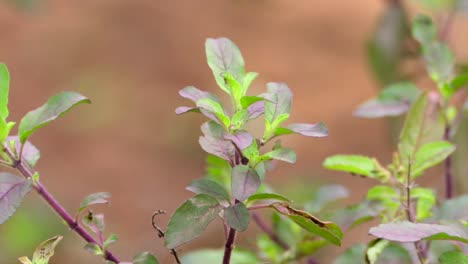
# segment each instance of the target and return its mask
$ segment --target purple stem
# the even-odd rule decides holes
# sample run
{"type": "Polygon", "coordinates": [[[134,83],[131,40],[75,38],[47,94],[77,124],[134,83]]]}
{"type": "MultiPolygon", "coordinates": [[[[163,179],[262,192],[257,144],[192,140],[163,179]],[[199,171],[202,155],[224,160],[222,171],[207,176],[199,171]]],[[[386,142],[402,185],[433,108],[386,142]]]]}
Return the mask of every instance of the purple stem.
{"type": "MultiPolygon", "coordinates": [[[[48,191],[40,182],[36,182],[34,187],[38,193],[52,208],[67,224],[70,228],[83,238],[83,239],[89,243],[99,244],[88,231],[81,226],[66,210],[48,191]]],[[[31,178],[35,174],[28,169],[22,161],[16,161],[15,167],[27,178],[31,178]]],[[[121,263],[111,252],[106,250],[105,255],[105,259],[117,263],[121,263]]]]}
{"type": "MultiPolygon", "coordinates": [[[[450,199],[453,197],[454,193],[454,188],[452,166],[452,155],[449,155],[445,160],[444,165],[445,163],[445,179],[446,195],[446,199],[450,199]]],[[[444,140],[450,141],[450,137],[451,129],[449,125],[447,125],[445,129],[444,138],[444,140]]]]}
{"type": "MultiPolygon", "coordinates": [[[[230,264],[230,263],[232,252],[235,246],[235,241],[237,236],[237,232],[234,228],[230,227],[229,230],[227,239],[225,245],[225,249],[223,259],[223,264],[230,264]]],[[[236,198],[235,203],[236,204],[240,202],[236,198]]]]}

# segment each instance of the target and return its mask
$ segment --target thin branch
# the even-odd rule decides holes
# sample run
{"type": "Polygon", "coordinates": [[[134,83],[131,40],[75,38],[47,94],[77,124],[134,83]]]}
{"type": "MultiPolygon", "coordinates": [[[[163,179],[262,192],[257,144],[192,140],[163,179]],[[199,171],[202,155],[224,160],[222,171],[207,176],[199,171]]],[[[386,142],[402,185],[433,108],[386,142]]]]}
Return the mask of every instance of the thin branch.
{"type": "MultiPolygon", "coordinates": [[[[230,263],[232,252],[235,246],[235,241],[237,236],[237,232],[234,228],[230,227],[229,230],[225,245],[225,247],[223,259],[223,264],[230,264],[230,263]]],[[[240,201],[236,199],[235,202],[235,204],[240,203],[240,201]]]]}
{"type": "Polygon", "coordinates": [[[257,212],[253,212],[252,214],[252,218],[260,229],[274,242],[278,245],[285,250],[288,250],[290,247],[287,243],[282,240],[264,221],[257,212]]]}
{"type": "MultiPolygon", "coordinates": [[[[162,214],[166,214],[167,213],[163,210],[159,210],[152,214],[152,225],[155,230],[157,230],[159,239],[160,238],[164,238],[165,237],[165,233],[156,223],[156,217],[162,214]]],[[[175,249],[171,249],[171,253],[174,257],[176,261],[177,264],[181,264],[181,262],[175,249]]]]}
{"type": "MultiPolygon", "coordinates": [[[[69,214],[66,210],[48,191],[45,186],[40,183],[41,182],[35,181],[34,188],[37,192],[49,205],[66,223],[69,227],[69,228],[75,232],[84,239],[87,243],[100,244],[94,237],[69,214]]],[[[17,160],[13,154],[9,149],[5,148],[4,150],[11,159],[13,163],[12,167],[17,169],[21,174],[27,178],[32,178],[35,172],[26,165],[26,163],[17,160]]],[[[106,250],[104,258],[109,261],[119,264],[120,262],[116,256],[110,251],[106,250]]]]}

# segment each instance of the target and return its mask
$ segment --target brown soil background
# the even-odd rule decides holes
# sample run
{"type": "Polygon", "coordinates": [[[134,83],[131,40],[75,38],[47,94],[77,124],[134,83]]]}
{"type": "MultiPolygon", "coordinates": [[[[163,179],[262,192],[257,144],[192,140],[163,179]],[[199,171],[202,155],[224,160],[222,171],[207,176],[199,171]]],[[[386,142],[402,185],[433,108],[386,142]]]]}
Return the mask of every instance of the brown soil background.
{"type": "MultiPolygon", "coordinates": [[[[385,120],[364,120],[353,118],[350,113],[359,103],[373,95],[378,87],[368,69],[365,51],[365,43],[384,7],[383,1],[254,0],[221,1],[101,0],[63,1],[51,0],[35,11],[22,11],[0,3],[0,60],[8,65],[12,78],[10,101],[12,120],[18,120],[28,111],[40,105],[51,95],[61,90],[74,90],[89,96],[93,101],[92,106],[81,106],[61,120],[35,134],[32,140],[42,151],[42,159],[38,166],[42,181],[71,212],[88,193],[108,191],[113,194],[111,207],[96,209],[105,212],[109,231],[119,234],[120,240],[112,249],[122,258],[129,260],[137,251],[148,250],[158,254],[161,263],[172,263],[171,258],[151,228],[150,218],[153,211],[160,208],[171,212],[191,194],[183,189],[192,179],[202,177],[205,155],[198,146],[199,128],[203,119],[194,115],[175,117],[174,108],[187,103],[176,94],[184,86],[191,85],[220,94],[205,61],[204,42],[207,37],[228,36],[241,48],[248,70],[260,73],[252,92],[261,92],[268,81],[283,81],[289,84],[295,95],[292,122],[311,122],[324,121],[330,128],[330,137],[323,139],[305,139],[294,135],[284,142],[298,152],[298,163],[294,166],[283,164],[268,178],[273,186],[300,180],[312,183],[323,182],[340,182],[349,187],[354,195],[348,202],[359,200],[372,182],[326,171],[320,167],[325,156],[338,153],[360,153],[376,156],[388,162],[392,150],[385,120]]],[[[73,234],[65,231],[65,240],[52,263],[100,263],[97,258],[82,250],[83,242],[73,234]]],[[[200,239],[183,248],[183,252],[206,246],[220,247],[222,243],[221,229],[214,225],[200,239]]],[[[354,241],[368,241],[365,228],[346,237],[344,247],[354,241]]],[[[242,233],[239,238],[248,245],[252,239],[242,233]]],[[[26,203],[32,204],[37,194],[31,194],[26,203]]],[[[16,263],[14,257],[3,263],[16,263]]],[[[30,254],[30,249],[25,249],[24,255],[30,254]]]]}

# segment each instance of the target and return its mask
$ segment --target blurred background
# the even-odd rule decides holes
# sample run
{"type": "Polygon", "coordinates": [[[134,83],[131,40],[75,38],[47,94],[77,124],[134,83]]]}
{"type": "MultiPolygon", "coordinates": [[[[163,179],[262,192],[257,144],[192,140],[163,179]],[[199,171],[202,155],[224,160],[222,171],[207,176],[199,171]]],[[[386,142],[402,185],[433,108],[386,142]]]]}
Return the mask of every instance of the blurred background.
{"type": "MultiPolygon", "coordinates": [[[[238,45],[244,56],[247,70],[261,73],[252,88],[252,94],[263,91],[267,81],[287,82],[295,94],[291,122],[325,122],[330,130],[330,136],[323,139],[311,139],[293,135],[283,142],[297,151],[298,157],[297,165],[280,164],[268,179],[272,186],[313,186],[324,183],[339,182],[349,188],[353,196],[345,202],[359,201],[374,182],[324,170],[320,165],[326,156],[338,153],[359,153],[377,157],[385,163],[391,160],[392,145],[390,123],[384,119],[374,120],[353,118],[352,111],[363,101],[375,95],[383,82],[372,73],[366,48],[382,16],[392,1],[377,0],[341,1],[298,0],[294,1],[266,0],[208,0],[204,1],[102,0],[61,1],[57,0],[1,0],[0,5],[0,61],[7,63],[12,79],[10,93],[11,120],[19,120],[26,112],[39,106],[55,93],[65,90],[77,91],[91,98],[94,104],[79,107],[62,119],[34,135],[32,141],[41,151],[41,159],[38,165],[42,181],[70,212],[75,211],[83,197],[94,192],[107,191],[112,193],[112,204],[94,209],[106,213],[107,232],[117,233],[121,240],[111,248],[123,259],[130,260],[138,251],[153,251],[163,263],[172,263],[172,258],[151,226],[151,214],[160,208],[171,213],[192,194],[184,188],[192,179],[203,177],[206,155],[197,144],[203,117],[196,115],[175,116],[175,107],[188,103],[178,96],[178,90],[188,85],[221,94],[206,63],[203,43],[207,37],[228,37],[238,45]]],[[[0,263],[16,263],[17,256],[30,255],[39,242],[58,234],[66,236],[51,263],[100,263],[100,259],[83,250],[84,242],[64,226],[35,193],[31,193],[17,213],[4,225],[0,226],[0,263]]],[[[455,48],[458,59],[468,58],[466,47],[468,32],[466,17],[461,13],[454,22],[451,39],[458,38],[455,48]]],[[[199,240],[182,248],[182,254],[196,248],[221,246],[224,238],[220,225],[213,224],[199,240]]],[[[368,241],[366,228],[360,228],[345,238],[343,249],[353,241],[368,241]]],[[[442,188],[443,179],[437,169],[422,180],[424,185],[442,188]]],[[[415,1],[409,1],[407,13],[425,10],[415,1]]],[[[248,246],[253,240],[245,233],[240,235],[241,244],[248,246]]],[[[162,217],[161,225],[169,219],[162,217]]]]}

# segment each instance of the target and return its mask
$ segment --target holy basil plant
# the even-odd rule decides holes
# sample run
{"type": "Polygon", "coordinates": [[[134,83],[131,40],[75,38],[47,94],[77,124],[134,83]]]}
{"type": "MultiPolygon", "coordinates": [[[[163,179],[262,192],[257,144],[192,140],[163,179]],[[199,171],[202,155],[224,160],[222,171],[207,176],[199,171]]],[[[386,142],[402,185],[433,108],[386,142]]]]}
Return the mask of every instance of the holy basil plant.
{"type": "Polygon", "coordinates": [[[169,249],[174,249],[198,237],[213,220],[221,218],[226,234],[226,243],[224,253],[216,254],[212,251],[197,255],[191,255],[191,263],[200,263],[193,260],[194,256],[198,256],[202,259],[209,256],[219,262],[230,263],[231,255],[234,263],[236,258],[241,258],[239,251],[233,251],[236,235],[249,227],[253,211],[263,208],[269,208],[283,217],[288,218],[312,235],[329,243],[341,245],[342,233],[338,225],[331,222],[321,220],[307,212],[293,208],[290,201],[285,197],[268,191],[263,188],[267,173],[270,168],[269,164],[274,161],[281,161],[292,163],[296,162],[296,153],[291,149],[283,146],[279,138],[284,135],[297,134],[313,137],[327,137],[327,127],[322,123],[309,124],[303,123],[285,124],[290,117],[293,95],[287,84],[272,82],[266,84],[266,92],[258,95],[248,95],[248,90],[258,73],[246,71],[244,60],[238,47],[226,37],[217,39],[207,39],[205,46],[208,64],[212,71],[217,84],[230,98],[232,107],[226,107],[220,99],[212,93],[200,90],[192,86],[185,87],[178,93],[183,97],[192,101],[194,106],[184,106],[176,109],[177,114],[192,112],[200,113],[209,119],[201,127],[202,135],[199,142],[203,150],[229,164],[228,170],[229,178],[218,182],[208,178],[196,179],[186,188],[196,195],[185,202],[173,213],[167,228],[165,243],[169,249]],[[246,129],[246,125],[255,119],[260,120],[264,123],[263,137],[257,138],[246,129]],[[274,144],[268,144],[274,140],[274,144]]]}
{"type": "Polygon", "coordinates": [[[450,140],[463,112],[460,105],[454,104],[453,98],[466,87],[467,81],[464,75],[455,75],[453,56],[448,47],[437,39],[437,31],[429,17],[418,14],[413,23],[413,37],[420,42],[423,55],[429,75],[438,87],[437,91],[424,92],[411,83],[399,83],[393,84],[384,89],[377,98],[370,100],[359,107],[355,114],[361,117],[395,116],[408,112],[401,132],[397,148],[393,155],[393,161],[385,167],[376,158],[359,155],[336,155],[325,159],[324,166],[329,169],[346,172],[375,180],[379,184],[368,190],[364,203],[373,202],[381,205],[380,218],[381,224],[369,230],[369,234],[377,238],[366,245],[355,245],[334,263],[351,263],[344,260],[360,262],[365,259],[369,263],[383,263],[390,257],[400,263],[463,263],[466,259],[462,252],[468,248],[467,195],[453,198],[453,187],[450,157],[457,148],[450,140]],[[445,164],[446,200],[437,206],[437,195],[434,189],[416,185],[416,181],[429,169],[444,161],[445,164]],[[445,250],[441,252],[433,241],[445,241],[445,250]]]}
{"type": "MultiPolygon", "coordinates": [[[[60,117],[68,111],[78,105],[91,102],[87,97],[75,92],[65,92],[59,93],[52,97],[42,106],[26,114],[20,122],[17,135],[10,135],[16,123],[8,121],[9,111],[8,105],[10,82],[10,76],[5,64],[0,64],[0,164],[14,169],[23,177],[7,172],[0,172],[0,225],[12,217],[24,198],[31,190],[35,190],[51,207],[62,219],[64,223],[80,236],[87,242],[85,248],[102,257],[108,263],[121,263],[115,255],[109,251],[108,247],[119,239],[113,233],[106,238],[104,234],[104,214],[95,214],[89,207],[93,205],[109,203],[110,193],[98,193],[88,196],[81,204],[75,216],[68,213],[52,195],[40,181],[39,174],[34,168],[40,157],[40,151],[28,140],[36,131],[60,117]]],[[[63,237],[57,236],[42,243],[33,254],[32,260],[25,256],[19,259],[22,263],[47,264],[54,253],[54,249],[63,237]]],[[[135,256],[134,264],[157,264],[157,258],[146,252],[135,256]]]]}

